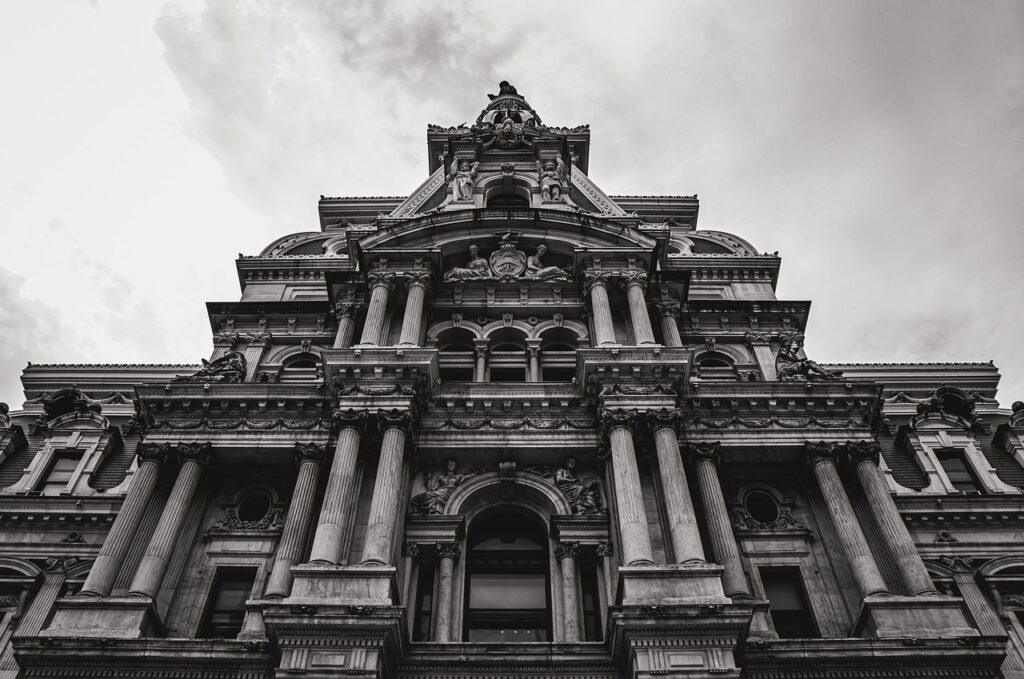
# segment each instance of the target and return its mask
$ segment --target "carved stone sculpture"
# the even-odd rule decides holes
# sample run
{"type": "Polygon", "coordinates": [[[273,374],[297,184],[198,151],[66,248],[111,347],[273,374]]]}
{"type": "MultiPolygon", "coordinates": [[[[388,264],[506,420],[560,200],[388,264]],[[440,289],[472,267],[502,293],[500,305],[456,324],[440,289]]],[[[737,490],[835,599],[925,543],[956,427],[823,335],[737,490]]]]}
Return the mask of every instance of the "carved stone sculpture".
{"type": "Polygon", "coordinates": [[[569,277],[569,273],[563,269],[553,266],[545,266],[542,260],[548,249],[546,245],[541,244],[537,246],[536,253],[526,259],[526,274],[524,278],[548,280],[567,280],[569,277]]]}
{"type": "Polygon", "coordinates": [[[464,159],[455,159],[452,163],[450,171],[447,178],[450,184],[452,192],[453,200],[460,201],[471,201],[473,192],[474,185],[478,172],[479,162],[470,162],[464,159]]]}
{"type": "Polygon", "coordinates": [[[454,267],[444,274],[444,280],[449,281],[454,281],[470,279],[492,278],[488,261],[479,255],[479,249],[477,245],[472,244],[468,247],[469,261],[464,267],[454,267]]]}
{"type": "Polygon", "coordinates": [[[562,201],[564,189],[568,176],[563,158],[560,154],[555,161],[548,160],[543,162],[537,160],[536,165],[541,191],[543,201],[562,201]]]}
{"type": "Polygon", "coordinates": [[[213,361],[202,360],[203,367],[194,374],[174,378],[172,382],[214,382],[235,383],[244,381],[247,368],[245,356],[239,352],[229,352],[222,357],[213,361]]]}
{"type": "Polygon", "coordinates": [[[776,366],[778,379],[782,381],[833,380],[842,379],[842,373],[826,369],[814,361],[800,356],[804,341],[802,333],[786,333],[781,336],[782,346],[777,357],[776,366]]]}
{"type": "Polygon", "coordinates": [[[585,484],[576,474],[577,462],[575,458],[567,458],[561,467],[554,469],[547,467],[532,467],[523,471],[529,473],[551,479],[566,498],[574,514],[583,515],[591,515],[602,514],[606,512],[602,502],[599,484],[595,481],[585,484]]]}
{"type": "Polygon", "coordinates": [[[8,414],[9,412],[9,407],[7,403],[0,402],[0,429],[9,429],[11,426],[11,419],[8,414]]]}
{"type": "Polygon", "coordinates": [[[410,503],[411,513],[423,515],[436,515],[443,514],[447,501],[458,486],[479,473],[474,471],[462,474],[456,472],[457,464],[454,459],[448,459],[445,472],[438,474],[429,473],[426,480],[426,491],[412,497],[410,503]]]}

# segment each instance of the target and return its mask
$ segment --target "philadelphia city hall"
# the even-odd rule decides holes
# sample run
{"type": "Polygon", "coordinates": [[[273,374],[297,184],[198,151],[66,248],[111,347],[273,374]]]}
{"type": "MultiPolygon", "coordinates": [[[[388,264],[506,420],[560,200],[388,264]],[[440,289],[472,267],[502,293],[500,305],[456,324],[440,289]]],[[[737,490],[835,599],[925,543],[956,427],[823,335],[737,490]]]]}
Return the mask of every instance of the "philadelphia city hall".
{"type": "Polygon", "coordinates": [[[318,230],[283,236],[258,254],[238,257],[239,301],[207,303],[212,349],[199,365],[28,365],[21,408],[0,407],[0,678],[222,678],[689,678],[1024,677],[1024,403],[1001,409],[995,398],[1000,373],[989,363],[819,364],[802,349],[811,302],[776,299],[780,256],[761,253],[739,235],[699,228],[697,196],[613,196],[589,178],[590,128],[550,126],[513,86],[504,81],[472,125],[427,126],[428,177],[406,197],[321,197],[318,230]]]}

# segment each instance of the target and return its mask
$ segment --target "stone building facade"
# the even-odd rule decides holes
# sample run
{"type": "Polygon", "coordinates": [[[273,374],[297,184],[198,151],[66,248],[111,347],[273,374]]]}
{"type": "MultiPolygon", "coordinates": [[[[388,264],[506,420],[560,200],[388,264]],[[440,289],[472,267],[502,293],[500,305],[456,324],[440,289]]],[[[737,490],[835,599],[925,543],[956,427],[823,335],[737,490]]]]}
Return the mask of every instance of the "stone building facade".
{"type": "Polygon", "coordinates": [[[608,196],[589,177],[589,128],[548,126],[511,84],[503,83],[472,126],[427,127],[429,177],[407,197],[321,198],[319,231],[289,235],[236,262],[242,293],[239,301],[208,303],[213,354],[200,365],[28,365],[23,408],[0,415],[0,676],[196,678],[461,677],[1024,677],[1024,405],[1002,410],[995,399],[999,374],[992,364],[818,365],[802,351],[810,303],[775,298],[780,261],[733,234],[698,228],[696,196],[608,196]]]}

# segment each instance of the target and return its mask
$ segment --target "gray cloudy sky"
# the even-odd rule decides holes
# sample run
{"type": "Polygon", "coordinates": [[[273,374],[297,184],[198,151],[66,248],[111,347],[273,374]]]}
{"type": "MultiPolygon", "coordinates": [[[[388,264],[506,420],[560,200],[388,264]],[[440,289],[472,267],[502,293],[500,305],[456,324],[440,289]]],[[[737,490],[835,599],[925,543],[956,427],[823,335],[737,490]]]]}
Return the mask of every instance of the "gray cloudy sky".
{"type": "Polygon", "coordinates": [[[317,228],[317,196],[408,194],[426,174],[425,124],[472,121],[502,78],[512,81],[549,124],[592,124],[591,177],[609,193],[700,194],[702,227],[731,231],[783,257],[780,297],[814,300],[806,350],[819,361],[995,361],[1003,373],[1002,402],[1024,399],[1024,319],[1020,273],[1024,244],[1024,3],[978,1],[598,2],[432,3],[394,2],[99,2],[3,3],[0,14],[0,347],[0,400],[21,404],[18,376],[27,362],[194,362],[211,351],[204,301],[238,299],[234,256],[255,253],[277,236],[317,228]]]}

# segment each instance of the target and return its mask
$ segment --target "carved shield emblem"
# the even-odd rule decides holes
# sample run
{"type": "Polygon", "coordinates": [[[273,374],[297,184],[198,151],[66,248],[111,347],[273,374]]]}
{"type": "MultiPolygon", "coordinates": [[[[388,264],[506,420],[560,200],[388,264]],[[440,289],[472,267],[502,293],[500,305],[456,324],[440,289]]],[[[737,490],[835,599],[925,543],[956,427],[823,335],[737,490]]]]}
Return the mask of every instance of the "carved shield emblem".
{"type": "Polygon", "coordinates": [[[527,257],[523,251],[517,249],[513,243],[503,243],[500,248],[491,254],[489,260],[491,268],[496,276],[502,278],[512,278],[520,276],[525,270],[527,257]]]}

